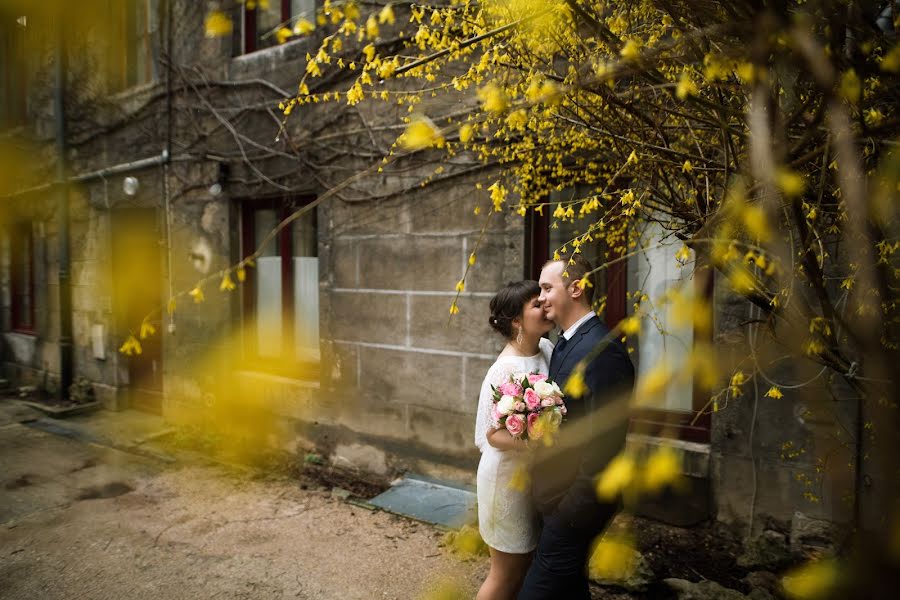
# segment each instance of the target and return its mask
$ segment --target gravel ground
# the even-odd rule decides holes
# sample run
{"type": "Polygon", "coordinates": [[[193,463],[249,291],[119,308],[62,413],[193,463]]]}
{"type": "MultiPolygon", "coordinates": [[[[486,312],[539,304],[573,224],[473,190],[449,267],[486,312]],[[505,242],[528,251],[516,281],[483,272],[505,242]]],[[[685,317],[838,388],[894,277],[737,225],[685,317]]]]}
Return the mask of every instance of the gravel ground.
{"type": "Polygon", "coordinates": [[[159,461],[30,429],[12,419],[0,420],[0,598],[85,599],[216,598],[400,599],[436,597],[451,581],[458,597],[472,597],[487,568],[487,559],[461,560],[441,544],[444,533],[434,527],[378,511],[371,511],[332,497],[330,488],[302,488],[296,481],[259,479],[245,471],[215,464],[166,464],[159,461]]]}

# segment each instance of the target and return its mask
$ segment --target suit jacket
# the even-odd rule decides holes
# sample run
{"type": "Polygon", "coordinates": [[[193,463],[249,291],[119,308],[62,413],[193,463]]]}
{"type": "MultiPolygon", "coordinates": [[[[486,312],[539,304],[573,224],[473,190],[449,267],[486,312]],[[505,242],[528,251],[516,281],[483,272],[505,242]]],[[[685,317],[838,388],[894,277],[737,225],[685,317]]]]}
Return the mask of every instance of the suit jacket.
{"type": "Polygon", "coordinates": [[[634,369],[624,344],[618,339],[607,339],[610,330],[596,316],[583,323],[563,348],[553,351],[548,375],[563,388],[578,363],[591,355],[592,351],[600,350],[587,364],[583,377],[589,390],[580,398],[565,397],[567,416],[557,435],[555,445],[536,453],[533,473],[532,492],[538,508],[544,515],[563,519],[571,525],[576,525],[601,508],[595,495],[593,479],[624,446],[628,423],[628,402],[634,386],[634,369]]]}

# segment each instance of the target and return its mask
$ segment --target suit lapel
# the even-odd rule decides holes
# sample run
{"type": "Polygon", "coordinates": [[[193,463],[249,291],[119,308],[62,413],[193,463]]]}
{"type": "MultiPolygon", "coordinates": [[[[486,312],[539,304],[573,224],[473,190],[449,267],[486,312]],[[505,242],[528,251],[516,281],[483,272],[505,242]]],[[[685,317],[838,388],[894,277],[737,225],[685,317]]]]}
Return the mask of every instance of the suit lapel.
{"type": "Polygon", "coordinates": [[[585,322],[578,328],[573,336],[559,352],[554,351],[551,357],[551,374],[558,374],[570,353],[581,341],[584,335],[588,332],[599,322],[598,318],[594,317],[585,322]]]}

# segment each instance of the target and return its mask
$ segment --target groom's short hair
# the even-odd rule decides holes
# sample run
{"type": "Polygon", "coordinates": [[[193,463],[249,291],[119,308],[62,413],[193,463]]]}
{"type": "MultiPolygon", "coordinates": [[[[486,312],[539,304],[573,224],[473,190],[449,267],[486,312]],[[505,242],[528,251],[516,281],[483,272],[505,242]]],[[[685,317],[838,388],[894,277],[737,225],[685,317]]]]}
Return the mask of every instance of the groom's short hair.
{"type": "MultiPolygon", "coordinates": [[[[589,282],[592,277],[587,275],[593,271],[593,264],[581,253],[566,253],[560,255],[559,259],[554,258],[547,261],[546,265],[556,262],[563,262],[564,267],[563,272],[563,281],[567,286],[573,282],[577,282],[588,276],[589,282]]],[[[594,286],[585,286],[583,295],[587,302],[588,306],[592,305],[594,293],[594,286]]]]}

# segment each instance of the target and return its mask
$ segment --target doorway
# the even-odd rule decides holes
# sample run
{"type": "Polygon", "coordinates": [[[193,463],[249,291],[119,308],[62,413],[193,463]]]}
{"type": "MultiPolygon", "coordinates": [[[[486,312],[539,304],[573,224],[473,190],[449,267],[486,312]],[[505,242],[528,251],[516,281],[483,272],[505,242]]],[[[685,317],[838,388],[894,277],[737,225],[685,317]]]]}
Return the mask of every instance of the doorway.
{"type": "Polygon", "coordinates": [[[116,321],[116,328],[123,340],[129,332],[139,338],[142,322],[150,315],[149,322],[157,331],[141,340],[142,353],[124,357],[128,364],[128,386],[129,403],[132,408],[156,414],[162,414],[162,328],[160,307],[162,302],[162,242],[156,208],[124,208],[113,211],[111,220],[112,246],[113,305],[116,321]]]}

